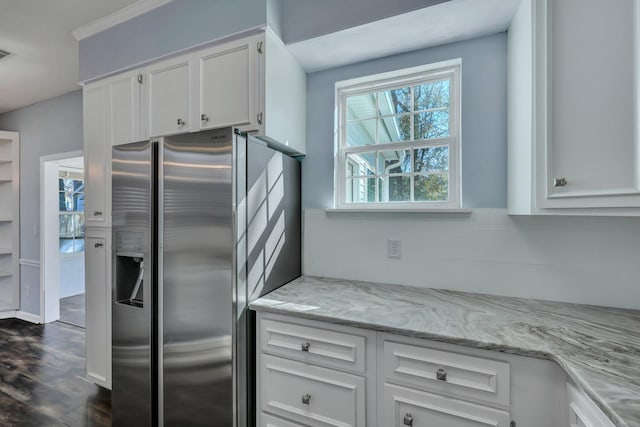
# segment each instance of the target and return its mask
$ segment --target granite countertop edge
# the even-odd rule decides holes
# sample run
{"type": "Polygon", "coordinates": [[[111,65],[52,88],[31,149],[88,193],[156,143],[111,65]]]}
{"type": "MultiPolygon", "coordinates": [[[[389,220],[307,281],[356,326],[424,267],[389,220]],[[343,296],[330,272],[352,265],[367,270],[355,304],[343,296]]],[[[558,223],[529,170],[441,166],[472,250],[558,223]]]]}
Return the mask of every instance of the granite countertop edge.
{"type": "MultiPolygon", "coordinates": [[[[549,360],[559,365],[573,382],[581,388],[608,417],[617,427],[632,427],[640,424],[628,424],[591,386],[574,368],[572,362],[556,352],[548,351],[536,348],[511,345],[503,343],[479,340],[471,338],[432,333],[403,327],[395,327],[369,321],[354,319],[353,315],[347,316],[322,314],[307,310],[295,309],[296,303],[284,302],[277,304],[267,303],[263,300],[273,294],[269,294],[264,297],[253,302],[249,306],[253,311],[291,316],[366,329],[430,340],[473,348],[549,360]]],[[[356,282],[349,280],[330,279],[319,277],[303,276],[279,289],[296,286],[301,279],[324,281],[329,281],[334,284],[342,282],[345,287],[351,284],[363,284],[367,282],[356,282]]],[[[416,288],[398,285],[382,284],[368,284],[385,288],[397,289],[410,288],[412,292],[428,291],[447,292],[426,288],[416,288]]],[[[277,295],[282,298],[282,292],[276,291],[277,295]]],[[[517,298],[504,297],[515,300],[526,300],[517,298]]],[[[467,294],[463,292],[453,292],[457,294],[467,294]]],[[[468,293],[468,295],[483,295],[479,294],[468,293]]]]}

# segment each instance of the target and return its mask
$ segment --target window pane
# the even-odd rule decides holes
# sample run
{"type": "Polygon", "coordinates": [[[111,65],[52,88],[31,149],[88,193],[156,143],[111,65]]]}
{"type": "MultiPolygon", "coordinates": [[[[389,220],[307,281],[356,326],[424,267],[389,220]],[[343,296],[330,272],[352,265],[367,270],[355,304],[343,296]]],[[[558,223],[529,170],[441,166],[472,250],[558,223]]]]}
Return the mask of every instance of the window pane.
{"type": "Polygon", "coordinates": [[[61,238],[59,241],[59,253],[66,254],[73,253],[74,250],[73,245],[73,239],[71,238],[64,238],[66,239],[61,238]]]}
{"type": "Polygon", "coordinates": [[[365,94],[363,95],[359,95],[348,97],[346,103],[348,120],[363,119],[372,118],[376,116],[376,94],[365,94]]]}
{"type": "Polygon", "coordinates": [[[375,175],[375,164],[376,152],[367,152],[369,153],[347,154],[347,177],[358,176],[375,175]]]}
{"type": "Polygon", "coordinates": [[[414,116],[414,126],[415,140],[440,138],[449,136],[449,112],[445,110],[440,111],[436,111],[424,113],[419,113],[414,116]]]}
{"type": "Polygon", "coordinates": [[[378,142],[382,144],[392,142],[408,141],[411,137],[410,132],[410,115],[406,114],[405,115],[388,117],[378,120],[378,142]]]}
{"type": "Polygon", "coordinates": [[[410,173],[412,168],[411,161],[410,150],[396,150],[392,151],[382,151],[378,153],[378,174],[410,173]]]}
{"type": "Polygon", "coordinates": [[[411,200],[410,187],[410,177],[406,176],[389,176],[381,179],[380,198],[380,202],[394,202],[409,201],[411,200]]]}
{"type": "Polygon", "coordinates": [[[60,238],[69,238],[73,237],[73,216],[69,214],[63,214],[59,216],[59,232],[60,238]]]}
{"type": "Polygon", "coordinates": [[[74,191],[77,192],[83,192],[84,190],[84,182],[79,180],[74,180],[74,191]]]}
{"type": "Polygon", "coordinates": [[[375,143],[376,119],[369,120],[354,122],[350,122],[347,126],[347,143],[349,147],[371,145],[375,143]]]}
{"type": "Polygon", "coordinates": [[[449,106],[449,98],[450,80],[444,80],[442,81],[432,82],[414,86],[414,105],[415,111],[419,111],[436,108],[447,107],[449,106]]]}
{"type": "Polygon", "coordinates": [[[77,193],[75,194],[74,195],[74,200],[75,210],[78,211],[84,211],[84,193],[77,193]]]}
{"type": "Polygon", "coordinates": [[[414,149],[414,172],[427,172],[448,171],[449,161],[449,146],[439,146],[437,147],[427,147],[414,149]]]}
{"type": "Polygon", "coordinates": [[[74,214],[74,227],[73,234],[74,232],[74,237],[84,237],[85,226],[84,221],[84,215],[82,214],[74,214]]]}
{"type": "Polygon", "coordinates": [[[74,252],[78,253],[79,252],[84,252],[85,247],[85,243],[84,239],[75,239],[74,242],[74,252]]]}
{"type": "Polygon", "coordinates": [[[375,178],[356,178],[352,179],[347,179],[346,181],[347,189],[346,187],[347,201],[349,203],[366,203],[375,201],[375,178]]]}
{"type": "Polygon", "coordinates": [[[379,115],[390,115],[402,113],[407,113],[411,111],[411,89],[407,87],[405,88],[393,89],[378,93],[379,105],[379,115]]]}
{"type": "Polygon", "coordinates": [[[444,174],[433,174],[424,176],[420,175],[414,177],[414,201],[448,201],[448,176],[444,174]]]}

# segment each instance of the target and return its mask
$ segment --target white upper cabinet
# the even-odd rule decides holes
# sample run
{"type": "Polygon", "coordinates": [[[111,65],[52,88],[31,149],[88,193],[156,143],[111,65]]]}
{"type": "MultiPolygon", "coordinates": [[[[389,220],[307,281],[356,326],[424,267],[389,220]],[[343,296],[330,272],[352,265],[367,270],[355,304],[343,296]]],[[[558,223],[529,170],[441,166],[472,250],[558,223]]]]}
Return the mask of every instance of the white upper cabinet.
{"type": "Polygon", "coordinates": [[[150,65],[146,70],[147,77],[146,92],[146,118],[149,124],[149,136],[151,137],[183,133],[193,130],[190,116],[191,60],[189,55],[150,65]]]}
{"type": "Polygon", "coordinates": [[[109,126],[108,124],[109,138],[111,145],[118,145],[144,139],[141,117],[141,92],[144,75],[139,71],[132,71],[116,76],[105,81],[107,92],[109,126]]]}
{"type": "Polygon", "coordinates": [[[614,2],[603,2],[599,0],[524,0],[520,6],[509,31],[509,212],[517,214],[640,215],[640,159],[638,122],[640,117],[640,0],[622,0],[614,2]]]}
{"type": "Polygon", "coordinates": [[[85,221],[87,226],[110,226],[110,198],[111,147],[108,136],[107,96],[108,92],[107,87],[103,82],[97,82],[84,87],[83,96],[83,121],[84,143],[85,173],[85,221]]]}
{"type": "Polygon", "coordinates": [[[230,126],[241,126],[248,130],[258,130],[258,56],[261,37],[255,36],[211,48],[198,54],[198,65],[200,90],[199,115],[200,129],[209,129],[230,126]]]}

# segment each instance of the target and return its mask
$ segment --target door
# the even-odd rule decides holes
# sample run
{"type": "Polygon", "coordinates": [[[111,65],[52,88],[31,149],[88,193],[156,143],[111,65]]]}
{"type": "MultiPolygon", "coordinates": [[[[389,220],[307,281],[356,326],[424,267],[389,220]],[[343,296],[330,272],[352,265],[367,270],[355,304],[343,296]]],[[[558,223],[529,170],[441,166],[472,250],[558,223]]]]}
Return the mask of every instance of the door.
{"type": "Polygon", "coordinates": [[[147,90],[147,110],[150,136],[162,136],[188,132],[190,128],[189,110],[190,94],[190,64],[189,57],[181,57],[150,66],[147,72],[148,81],[147,90]]]}
{"type": "Polygon", "coordinates": [[[212,426],[227,427],[232,425],[234,405],[232,366],[233,320],[233,283],[232,168],[232,148],[231,129],[164,138],[162,169],[158,174],[162,177],[160,241],[162,258],[159,262],[161,267],[160,317],[162,341],[160,399],[162,421],[166,425],[212,426]]]}
{"type": "Polygon", "coordinates": [[[200,129],[206,129],[233,126],[253,125],[252,129],[257,129],[258,79],[258,49],[256,37],[215,47],[201,54],[199,61],[201,96],[200,101],[200,129]]]}
{"type": "Polygon", "coordinates": [[[108,230],[96,228],[87,228],[85,234],[85,254],[86,258],[85,275],[86,301],[86,350],[87,363],[86,374],[89,380],[104,387],[111,388],[111,303],[110,270],[109,265],[111,261],[110,250],[110,234],[108,230]]]}
{"type": "Polygon", "coordinates": [[[108,94],[109,124],[109,137],[111,145],[117,145],[129,143],[142,139],[141,116],[141,87],[143,80],[143,74],[138,71],[134,71],[109,79],[106,83],[108,94]]]}
{"type": "Polygon", "coordinates": [[[109,204],[111,195],[110,178],[111,152],[107,137],[106,91],[105,86],[101,83],[86,86],[83,93],[83,113],[85,169],[85,185],[86,189],[85,202],[85,220],[87,226],[110,226],[109,204]]]}
{"type": "Polygon", "coordinates": [[[157,347],[155,343],[155,276],[154,272],[155,254],[154,221],[156,144],[146,141],[113,147],[113,165],[112,169],[113,207],[113,249],[111,261],[113,268],[113,281],[110,304],[113,315],[113,373],[112,418],[114,426],[156,426],[155,404],[156,400],[155,371],[157,359],[157,347]]]}

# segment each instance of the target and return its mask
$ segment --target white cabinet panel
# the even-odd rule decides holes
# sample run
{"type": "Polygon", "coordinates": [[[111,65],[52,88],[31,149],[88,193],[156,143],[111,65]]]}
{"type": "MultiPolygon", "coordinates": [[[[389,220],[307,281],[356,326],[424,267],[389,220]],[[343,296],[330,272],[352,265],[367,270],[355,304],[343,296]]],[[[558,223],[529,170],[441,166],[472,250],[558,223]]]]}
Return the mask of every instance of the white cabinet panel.
{"type": "Polygon", "coordinates": [[[111,230],[102,228],[98,229],[88,227],[85,234],[85,267],[86,317],[86,374],[89,381],[111,389],[111,252],[111,230]]]}
{"type": "Polygon", "coordinates": [[[119,75],[106,81],[108,102],[108,112],[109,122],[108,126],[110,145],[118,145],[133,142],[143,139],[141,121],[141,87],[143,80],[143,73],[136,71],[119,75]]]}
{"type": "Polygon", "coordinates": [[[260,323],[259,331],[260,335],[261,350],[296,359],[309,363],[318,363],[334,367],[360,372],[365,372],[365,335],[360,336],[290,323],[263,319],[260,323]]]}
{"type": "Polygon", "coordinates": [[[315,366],[262,354],[260,358],[261,410],[268,412],[311,426],[325,427],[329,426],[342,427],[365,427],[365,378],[315,366]]]}
{"type": "Polygon", "coordinates": [[[304,427],[304,425],[291,422],[271,415],[263,412],[260,416],[260,420],[258,424],[261,427],[304,427]]]}
{"type": "Polygon", "coordinates": [[[390,427],[394,426],[401,427],[428,427],[432,426],[445,427],[509,427],[511,417],[506,412],[461,401],[437,395],[388,384],[384,385],[384,426],[390,427]]]}
{"type": "Polygon", "coordinates": [[[191,67],[190,57],[181,57],[176,59],[152,65],[147,69],[148,83],[146,89],[147,97],[147,114],[149,126],[149,137],[189,132],[190,128],[190,98],[191,80],[190,73],[191,67]]]}
{"type": "Polygon", "coordinates": [[[569,405],[569,423],[571,427],[613,427],[614,425],[602,412],[585,393],[572,384],[567,382],[567,398],[569,405]]]}
{"type": "Polygon", "coordinates": [[[246,130],[256,130],[258,126],[258,99],[258,66],[257,62],[259,37],[249,38],[215,47],[199,54],[200,86],[200,128],[205,129],[229,126],[242,126],[246,130]]]}
{"type": "Polygon", "coordinates": [[[479,357],[461,354],[420,346],[406,344],[385,339],[383,346],[384,358],[383,362],[385,379],[412,386],[422,387],[441,393],[483,401],[492,404],[509,405],[510,395],[510,368],[508,363],[479,357]]]}
{"type": "Polygon", "coordinates": [[[83,112],[85,175],[85,221],[87,226],[110,226],[111,170],[111,145],[108,141],[107,134],[108,119],[107,110],[107,90],[103,82],[85,86],[83,94],[83,112]]]}

